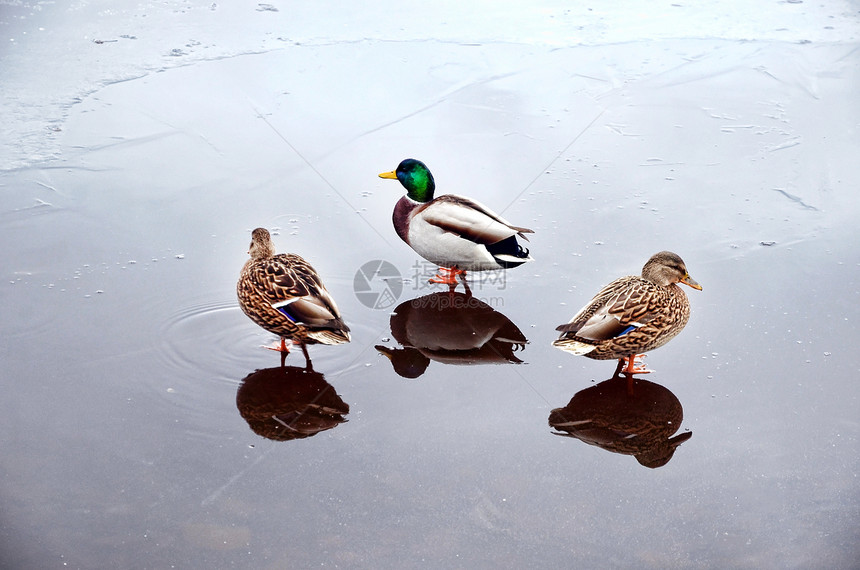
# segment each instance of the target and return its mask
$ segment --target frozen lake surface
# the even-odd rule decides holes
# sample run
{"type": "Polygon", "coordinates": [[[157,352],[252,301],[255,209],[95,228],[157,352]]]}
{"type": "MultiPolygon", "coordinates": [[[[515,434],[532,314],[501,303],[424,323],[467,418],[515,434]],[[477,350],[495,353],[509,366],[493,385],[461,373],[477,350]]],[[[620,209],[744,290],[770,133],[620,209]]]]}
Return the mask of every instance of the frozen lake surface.
{"type": "Polygon", "coordinates": [[[860,366],[860,252],[857,232],[860,141],[860,5],[856,2],[679,3],[603,2],[571,9],[563,3],[424,3],[419,10],[385,2],[342,9],[338,3],[225,5],[199,2],[0,2],[2,127],[0,134],[0,208],[3,400],[0,404],[0,566],[14,568],[373,567],[854,568],[860,556],[860,366]],[[472,275],[472,301],[425,283],[432,268],[396,237],[390,215],[402,187],[376,177],[410,156],[428,163],[438,192],[472,196],[534,233],[528,246],[536,261],[501,274],[472,275]],[[556,328],[612,278],[638,272],[651,253],[677,251],[704,291],[687,290],[693,314],[684,332],[646,359],[655,372],[639,379],[632,397],[610,380],[616,363],[571,356],[551,347],[556,328]],[[259,347],[275,340],[240,312],[234,290],[253,227],[271,228],[278,250],[300,253],[318,268],[353,332],[350,345],[310,347],[314,372],[294,353],[281,368],[278,356],[259,347]],[[570,425],[587,415],[594,429],[575,431],[570,425]],[[467,349],[469,330],[488,342],[467,349]]]}

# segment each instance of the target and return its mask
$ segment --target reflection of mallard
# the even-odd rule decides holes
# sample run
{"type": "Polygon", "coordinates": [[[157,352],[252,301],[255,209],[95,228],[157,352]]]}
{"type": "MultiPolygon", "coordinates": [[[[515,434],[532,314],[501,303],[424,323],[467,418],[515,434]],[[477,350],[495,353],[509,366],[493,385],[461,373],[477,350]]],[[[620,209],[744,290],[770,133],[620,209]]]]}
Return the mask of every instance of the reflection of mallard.
{"type": "Polygon", "coordinates": [[[522,333],[506,316],[469,294],[454,292],[438,292],[401,303],[392,314],[390,322],[392,335],[403,348],[375,347],[382,353],[389,357],[397,373],[405,377],[414,378],[424,373],[431,359],[442,363],[466,365],[473,364],[521,363],[515,352],[523,349],[528,341],[522,333]]]}
{"type": "Polygon", "coordinates": [[[255,433],[269,439],[280,441],[310,437],[322,431],[331,429],[346,421],[344,417],[349,411],[349,407],[335,392],[334,388],[326,382],[322,374],[307,368],[283,366],[260,370],[248,375],[242,382],[237,393],[236,404],[241,414],[255,433]]]}
{"type": "Polygon", "coordinates": [[[276,254],[269,232],[263,228],[258,228],[253,231],[249,253],[252,257],[244,265],[237,286],[237,293],[242,311],[261,327],[281,337],[280,352],[287,352],[286,339],[300,344],[307,360],[306,343],[339,344],[350,341],[349,329],[343,321],[334,300],[324,286],[318,274],[307,261],[295,254],[276,254]]]}
{"type": "Polygon", "coordinates": [[[690,311],[689,301],[684,293],[676,284],[682,283],[701,291],[701,286],[691,278],[682,259],[676,254],[664,251],[653,255],[643,268],[641,277],[631,276],[619,278],[605,287],[566,324],[556,328],[563,333],[552,345],[565,351],[595,359],[627,359],[626,374],[649,371],[635,366],[636,356],[660,347],[676,336],[688,322],[690,311]]]}
{"type": "Polygon", "coordinates": [[[515,267],[532,260],[527,251],[517,242],[517,236],[526,240],[525,234],[533,231],[512,225],[484,206],[468,198],[455,195],[444,195],[434,198],[435,182],[429,170],[420,160],[404,159],[395,171],[378,174],[381,178],[398,179],[408,192],[398,201],[394,209],[393,220],[397,234],[421,256],[440,267],[440,273],[430,281],[456,286],[457,276],[469,270],[478,271],[515,267]]]}
{"type": "Polygon", "coordinates": [[[625,380],[616,377],[576,393],[566,407],[553,409],[549,417],[549,425],[563,433],[556,434],[572,437],[612,452],[635,456],[638,462],[647,467],[654,468],[663,466],[671,459],[677,447],[692,436],[690,431],[671,437],[679,429],[683,418],[683,410],[681,404],[672,392],[658,384],[639,379],[634,379],[635,395],[629,394],[625,380]]]}

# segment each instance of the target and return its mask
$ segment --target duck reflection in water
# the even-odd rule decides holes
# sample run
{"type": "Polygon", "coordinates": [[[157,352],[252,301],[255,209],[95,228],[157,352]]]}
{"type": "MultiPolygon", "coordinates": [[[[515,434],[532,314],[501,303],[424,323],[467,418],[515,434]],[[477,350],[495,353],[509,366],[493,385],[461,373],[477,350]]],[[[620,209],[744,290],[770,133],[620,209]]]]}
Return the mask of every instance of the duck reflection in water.
{"type": "Polygon", "coordinates": [[[613,378],[576,393],[566,407],[552,410],[548,420],[550,427],[560,431],[552,433],[579,439],[584,442],[615,453],[633,455],[641,465],[651,468],[660,467],[668,463],[679,445],[691,438],[692,432],[688,431],[673,437],[683,419],[682,405],[673,393],[661,385],[636,378],[633,382],[633,393],[628,389],[627,380],[616,374],[613,378]]]}
{"type": "Polygon", "coordinates": [[[280,366],[256,371],[246,376],[238,390],[236,400],[237,408],[252,430],[260,436],[277,441],[285,441],[310,437],[322,431],[329,430],[348,420],[344,417],[349,411],[349,406],[336,393],[333,386],[326,381],[323,375],[309,367],[280,366]]]}
{"type": "Polygon", "coordinates": [[[395,371],[401,376],[407,378],[417,378],[425,372],[431,360],[443,363],[460,365],[522,363],[515,353],[524,349],[528,341],[521,331],[504,315],[470,294],[450,291],[434,293],[403,302],[395,310],[390,319],[391,335],[403,348],[391,348],[377,344],[376,349],[390,359],[395,371]]]}

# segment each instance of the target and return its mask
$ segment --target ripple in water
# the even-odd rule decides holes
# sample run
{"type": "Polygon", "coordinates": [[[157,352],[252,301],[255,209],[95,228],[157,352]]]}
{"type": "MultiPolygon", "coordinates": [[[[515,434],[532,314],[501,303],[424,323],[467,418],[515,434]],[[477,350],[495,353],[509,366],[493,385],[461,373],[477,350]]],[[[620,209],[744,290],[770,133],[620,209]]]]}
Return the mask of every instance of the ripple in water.
{"type": "Polygon", "coordinates": [[[175,313],[159,328],[159,355],[164,358],[168,372],[180,376],[199,377],[203,375],[222,382],[232,382],[230,371],[241,366],[237,358],[237,347],[251,342],[255,331],[244,325],[246,319],[234,300],[205,303],[186,307],[175,313]]]}
{"type": "MultiPolygon", "coordinates": [[[[278,337],[264,330],[249,320],[242,312],[235,300],[207,302],[186,307],[173,314],[158,330],[158,354],[163,363],[163,373],[167,375],[174,390],[201,390],[201,382],[219,390],[226,385],[236,387],[244,377],[256,370],[280,365],[280,354],[262,347],[275,345],[278,337]]],[[[309,349],[314,368],[332,377],[348,375],[375,361],[374,341],[378,335],[368,327],[351,323],[353,340],[349,344],[337,346],[311,345],[309,349]]],[[[299,348],[295,346],[285,362],[291,366],[304,366],[304,359],[299,348]]]]}

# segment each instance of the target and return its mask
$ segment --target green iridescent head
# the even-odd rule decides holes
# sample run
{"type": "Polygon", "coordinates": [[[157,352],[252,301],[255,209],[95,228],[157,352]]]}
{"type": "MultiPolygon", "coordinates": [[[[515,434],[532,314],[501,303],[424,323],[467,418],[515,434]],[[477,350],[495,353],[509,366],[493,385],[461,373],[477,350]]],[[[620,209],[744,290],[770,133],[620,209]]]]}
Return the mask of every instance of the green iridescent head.
{"type": "Polygon", "coordinates": [[[428,202],[433,199],[435,184],[433,177],[429,170],[423,162],[409,158],[404,160],[400,163],[395,171],[387,172],[379,174],[380,178],[397,179],[406,188],[408,197],[417,202],[428,202]]]}

